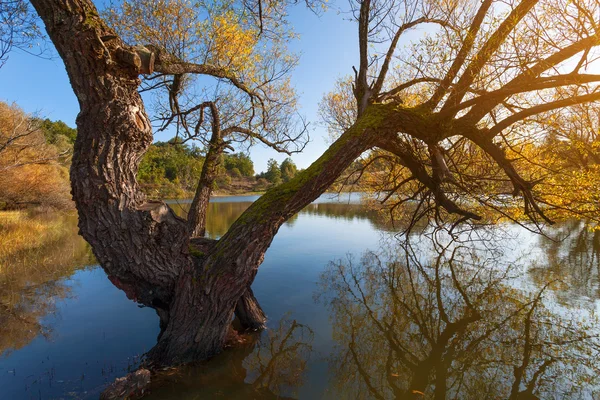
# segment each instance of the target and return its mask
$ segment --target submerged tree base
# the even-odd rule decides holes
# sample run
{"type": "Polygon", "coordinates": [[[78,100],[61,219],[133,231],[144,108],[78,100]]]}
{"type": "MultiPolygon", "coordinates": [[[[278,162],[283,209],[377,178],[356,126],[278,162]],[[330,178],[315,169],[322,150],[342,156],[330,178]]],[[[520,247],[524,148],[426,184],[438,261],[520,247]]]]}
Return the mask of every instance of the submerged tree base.
{"type": "Polygon", "coordinates": [[[141,368],[136,371],[124,377],[116,379],[115,382],[108,386],[108,388],[104,390],[100,396],[100,400],[111,400],[132,399],[141,397],[150,383],[151,379],[151,373],[149,369],[141,368]]]}
{"type": "MultiPolygon", "coordinates": [[[[123,377],[118,378],[100,393],[100,400],[128,400],[140,398],[147,394],[154,377],[158,372],[163,373],[167,371],[170,373],[176,373],[178,367],[166,368],[159,368],[149,363],[145,363],[137,370],[123,377]]],[[[244,348],[252,349],[259,339],[260,335],[255,332],[240,332],[235,329],[232,324],[228,332],[226,341],[225,348],[230,350],[244,348]]]]}
{"type": "MultiPolygon", "coordinates": [[[[151,361],[142,364],[135,372],[130,373],[123,377],[118,378],[103,391],[100,396],[101,400],[128,400],[140,398],[148,394],[154,382],[157,375],[166,375],[178,374],[181,368],[193,367],[194,364],[189,364],[176,367],[163,368],[153,365],[151,361]]],[[[251,330],[246,328],[238,319],[229,327],[224,348],[224,352],[240,350],[244,350],[245,355],[249,355],[260,339],[260,333],[255,329],[251,330]],[[238,326],[237,330],[234,326],[238,326]]],[[[266,328],[263,324],[261,329],[266,328]]],[[[203,362],[197,364],[203,364],[203,362]]]]}

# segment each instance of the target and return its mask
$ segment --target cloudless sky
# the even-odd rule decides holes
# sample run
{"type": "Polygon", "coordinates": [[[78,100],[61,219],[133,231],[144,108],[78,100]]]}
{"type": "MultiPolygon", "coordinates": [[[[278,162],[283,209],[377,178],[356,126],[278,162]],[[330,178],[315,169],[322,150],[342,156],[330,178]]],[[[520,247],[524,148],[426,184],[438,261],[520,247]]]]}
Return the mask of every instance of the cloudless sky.
{"type": "MultiPolygon", "coordinates": [[[[290,44],[290,49],[301,54],[299,66],[292,72],[292,80],[300,97],[301,112],[310,123],[311,142],[302,153],[293,155],[293,159],[300,168],[306,168],[328,147],[325,141],[326,131],[320,123],[317,113],[319,102],[324,94],[332,89],[336,79],[352,73],[352,65],[358,65],[358,35],[355,23],[347,20],[347,15],[340,14],[332,9],[318,16],[299,4],[290,10],[290,21],[300,38],[290,44]]],[[[79,106],[72,90],[62,61],[55,51],[50,52],[52,59],[44,59],[27,54],[19,50],[11,52],[8,62],[0,70],[0,100],[11,103],[15,103],[29,113],[37,113],[40,117],[63,121],[74,128],[79,106]]],[[[261,145],[255,145],[250,154],[257,172],[265,171],[268,158],[274,158],[280,161],[287,157],[261,145]]],[[[168,140],[170,136],[160,134],[155,136],[155,140],[168,140]]]]}

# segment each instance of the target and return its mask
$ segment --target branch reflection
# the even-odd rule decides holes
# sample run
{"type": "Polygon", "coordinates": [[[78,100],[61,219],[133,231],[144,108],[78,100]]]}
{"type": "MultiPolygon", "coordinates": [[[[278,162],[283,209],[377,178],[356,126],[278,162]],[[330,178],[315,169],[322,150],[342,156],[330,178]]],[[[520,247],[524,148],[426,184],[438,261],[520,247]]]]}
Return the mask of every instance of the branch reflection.
{"type": "Polygon", "coordinates": [[[298,390],[303,384],[307,365],[312,351],[313,331],[308,327],[290,319],[284,318],[279,321],[278,326],[261,334],[245,335],[240,339],[246,342],[239,344],[209,361],[200,365],[184,367],[159,373],[152,381],[151,394],[146,398],[153,399],[173,398],[182,399],[197,399],[200,393],[202,399],[218,398],[237,399],[288,399],[295,398],[298,390]]]}
{"type": "Polygon", "coordinates": [[[513,269],[498,262],[499,256],[490,257],[468,245],[452,242],[444,244],[433,242],[433,251],[404,242],[377,252],[367,252],[358,260],[351,257],[330,264],[321,279],[322,293],[320,297],[329,307],[337,350],[330,360],[336,388],[341,398],[414,399],[485,399],[596,398],[599,392],[599,322],[593,315],[572,312],[551,301],[552,280],[533,290],[520,289],[513,269]]]}
{"type": "Polygon", "coordinates": [[[562,223],[553,229],[552,236],[560,240],[556,240],[541,236],[539,245],[544,256],[542,262],[538,262],[530,271],[532,279],[538,284],[551,279],[559,279],[563,284],[555,293],[565,303],[572,303],[574,299],[600,299],[600,229],[591,230],[585,220],[570,220],[562,223]]]}

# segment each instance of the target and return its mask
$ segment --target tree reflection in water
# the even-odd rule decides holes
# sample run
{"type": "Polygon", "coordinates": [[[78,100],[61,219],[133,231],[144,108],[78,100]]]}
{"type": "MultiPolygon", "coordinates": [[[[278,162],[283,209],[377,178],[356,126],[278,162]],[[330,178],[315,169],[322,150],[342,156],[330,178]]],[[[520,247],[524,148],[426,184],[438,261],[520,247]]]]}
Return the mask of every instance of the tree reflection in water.
{"type": "Polygon", "coordinates": [[[403,242],[393,248],[364,254],[359,261],[350,257],[330,264],[322,276],[320,299],[329,306],[337,350],[330,360],[330,368],[340,398],[467,399],[597,398],[599,391],[597,372],[600,368],[599,322],[591,316],[567,311],[549,302],[551,282],[545,283],[541,289],[529,292],[515,288],[511,267],[498,265],[498,257],[489,257],[467,245],[451,242],[444,245],[434,242],[434,252],[403,242]]]}
{"type": "Polygon", "coordinates": [[[538,283],[551,279],[559,279],[563,284],[556,292],[557,296],[561,298],[562,302],[569,304],[575,299],[600,299],[600,229],[593,230],[584,220],[570,220],[557,225],[551,233],[553,238],[541,236],[539,244],[544,256],[540,262],[536,263],[535,268],[530,269],[530,274],[533,280],[538,283]]]}
{"type": "MultiPolygon", "coordinates": [[[[328,303],[336,348],[330,357],[330,388],[323,387],[323,382],[304,372],[320,370],[322,365],[315,355],[309,356],[313,345],[312,330],[287,318],[240,348],[232,348],[204,365],[168,372],[152,378],[150,398],[225,398],[256,399],[313,396],[341,399],[372,398],[456,398],[460,399],[533,398],[600,398],[596,373],[600,368],[598,334],[598,324],[579,303],[580,297],[598,298],[598,277],[600,258],[600,233],[588,230],[582,221],[562,222],[552,234],[567,239],[557,242],[546,238],[514,235],[508,242],[500,228],[481,227],[479,234],[485,241],[470,233],[462,233],[470,244],[428,245],[393,244],[378,252],[330,264],[322,278],[321,299],[328,303]],[[529,249],[536,268],[507,267],[509,259],[522,248],[529,249]],[[490,248],[490,243],[501,243],[506,249],[490,248]],[[529,288],[533,282],[535,289],[524,292],[516,288],[529,288]]],[[[70,285],[65,279],[94,260],[87,245],[77,234],[77,217],[56,214],[50,217],[24,216],[17,221],[0,220],[0,355],[25,346],[37,335],[50,333],[45,316],[53,313],[57,301],[70,295],[70,285]]],[[[312,204],[298,215],[368,221],[380,231],[387,230],[377,216],[354,204],[312,204]]],[[[250,203],[214,203],[207,224],[214,238],[219,236],[250,203]]],[[[310,322],[317,333],[315,348],[326,347],[329,328],[320,317],[310,322]]]]}
{"type": "MultiPolygon", "coordinates": [[[[355,219],[363,219],[368,220],[377,228],[384,231],[392,228],[379,213],[367,209],[364,205],[351,203],[321,202],[323,203],[313,203],[304,208],[299,214],[328,217],[330,219],[340,219],[348,221],[355,219]]],[[[226,232],[233,223],[253,202],[212,202],[208,204],[207,217],[207,236],[211,238],[219,238],[226,232]]],[[[168,204],[178,216],[186,217],[190,204],[173,200],[168,204]]],[[[297,220],[298,213],[285,223],[289,226],[293,226],[297,220]]]]}
{"type": "Polygon", "coordinates": [[[50,336],[51,327],[43,323],[43,318],[55,312],[55,304],[58,300],[66,298],[70,292],[69,286],[65,284],[65,279],[83,267],[95,263],[88,244],[77,234],[77,217],[73,215],[56,213],[50,216],[39,214],[14,213],[0,213],[0,307],[0,357],[25,346],[38,335],[50,336]]]}
{"type": "Polygon", "coordinates": [[[246,335],[244,344],[228,350],[207,362],[200,365],[168,370],[153,377],[148,399],[198,399],[200,393],[202,399],[218,398],[237,399],[285,399],[292,398],[303,384],[305,370],[312,351],[313,333],[310,328],[293,320],[284,318],[279,321],[278,326],[265,332],[246,335]]]}

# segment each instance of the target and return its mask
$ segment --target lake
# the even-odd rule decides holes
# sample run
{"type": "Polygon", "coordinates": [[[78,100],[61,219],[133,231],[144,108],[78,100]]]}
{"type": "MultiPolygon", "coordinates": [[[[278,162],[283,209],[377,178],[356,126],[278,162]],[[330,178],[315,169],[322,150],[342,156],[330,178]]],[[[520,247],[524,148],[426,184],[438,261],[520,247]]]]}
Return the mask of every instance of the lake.
{"type": "MultiPolygon", "coordinates": [[[[379,215],[362,207],[357,195],[323,196],[280,227],[251,288],[269,318],[267,331],[249,336],[245,343],[197,366],[163,371],[154,378],[146,399],[249,399],[286,398],[311,399],[424,398],[549,398],[599,399],[600,348],[598,314],[600,310],[600,232],[589,230],[582,221],[566,221],[549,230],[549,238],[510,224],[459,233],[453,242],[443,231],[412,236],[409,244],[398,239],[379,215]]],[[[76,218],[59,214],[30,217],[54,232],[43,243],[0,254],[0,399],[96,399],[107,384],[135,369],[144,353],[154,345],[159,332],[158,319],[152,308],[140,308],[110,283],[102,269],[95,264],[88,246],[77,234],[76,218]]],[[[207,235],[218,239],[256,197],[215,197],[209,206],[207,235]]],[[[176,212],[184,213],[187,201],[168,201],[176,212]]],[[[0,219],[0,234],[11,229],[8,221],[0,219]]]]}

